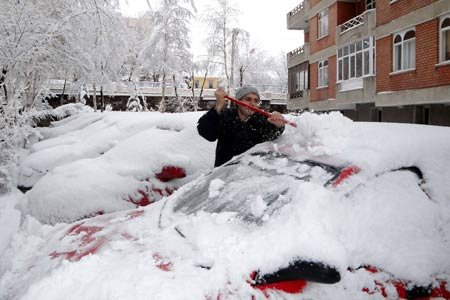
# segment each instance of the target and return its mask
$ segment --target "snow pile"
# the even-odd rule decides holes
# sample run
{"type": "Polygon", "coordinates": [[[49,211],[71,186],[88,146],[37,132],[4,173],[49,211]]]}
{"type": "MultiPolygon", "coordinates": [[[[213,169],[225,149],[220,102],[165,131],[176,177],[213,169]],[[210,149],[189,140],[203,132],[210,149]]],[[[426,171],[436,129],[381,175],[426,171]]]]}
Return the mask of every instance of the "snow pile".
{"type": "Polygon", "coordinates": [[[321,115],[306,113],[293,122],[297,123],[299,129],[289,128],[290,133],[289,137],[293,142],[297,142],[299,146],[313,156],[328,155],[332,155],[338,153],[342,153],[348,145],[351,133],[353,129],[353,124],[351,120],[342,116],[342,114],[337,112],[332,112],[325,115],[321,115]]]}

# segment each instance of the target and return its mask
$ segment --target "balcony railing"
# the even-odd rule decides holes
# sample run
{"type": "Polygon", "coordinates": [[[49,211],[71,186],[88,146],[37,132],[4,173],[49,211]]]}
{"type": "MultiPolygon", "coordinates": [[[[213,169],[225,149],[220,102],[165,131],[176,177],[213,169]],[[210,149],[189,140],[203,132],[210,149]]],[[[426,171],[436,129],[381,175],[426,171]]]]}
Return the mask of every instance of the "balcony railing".
{"type": "Polygon", "coordinates": [[[304,46],[300,46],[302,47],[299,47],[289,52],[289,57],[291,57],[296,56],[305,52],[304,46]]]}
{"type": "Polygon", "coordinates": [[[367,21],[369,22],[369,26],[373,26],[370,23],[372,22],[370,18],[369,17],[370,13],[375,12],[375,9],[369,9],[371,10],[367,10],[363,13],[351,19],[340,25],[339,26],[339,33],[342,34],[361,25],[362,25],[367,21]]]}
{"type": "Polygon", "coordinates": [[[289,99],[292,99],[299,98],[303,97],[303,90],[299,90],[301,91],[297,91],[289,94],[289,99]]]}
{"type": "Polygon", "coordinates": [[[304,6],[304,1],[303,1],[298,5],[295,8],[288,13],[290,14],[288,15],[293,16],[302,10],[303,10],[304,6]]]}
{"type": "Polygon", "coordinates": [[[363,24],[364,24],[364,18],[363,14],[362,14],[355,17],[340,25],[340,34],[342,34],[347,31],[352,29],[363,24]]]}

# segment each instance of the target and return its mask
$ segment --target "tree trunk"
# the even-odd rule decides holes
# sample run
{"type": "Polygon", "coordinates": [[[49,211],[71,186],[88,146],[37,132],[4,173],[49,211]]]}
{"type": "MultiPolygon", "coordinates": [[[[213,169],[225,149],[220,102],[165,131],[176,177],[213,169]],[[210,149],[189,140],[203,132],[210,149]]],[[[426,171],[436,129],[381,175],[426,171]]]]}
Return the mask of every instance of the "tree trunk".
{"type": "Polygon", "coordinates": [[[165,103],[166,85],[166,75],[164,70],[162,78],[162,87],[161,85],[162,91],[162,97],[160,102],[159,111],[159,112],[164,113],[165,111],[165,103]]]}
{"type": "MultiPolygon", "coordinates": [[[[230,76],[228,72],[227,50],[226,43],[227,45],[226,32],[226,23],[224,24],[223,33],[223,42],[224,40],[223,49],[224,67],[226,77],[228,86],[227,89],[227,91],[229,94],[231,86],[230,77],[230,76]]],[[[231,105],[230,101],[228,101],[227,106],[229,109],[231,106],[231,105]]]]}
{"type": "Polygon", "coordinates": [[[240,74],[240,87],[244,86],[243,85],[244,69],[242,65],[239,70],[240,74]]]}
{"type": "Polygon", "coordinates": [[[65,76],[63,88],[60,96],[60,106],[64,105],[63,104],[63,99],[65,91],[67,79],[65,76]]]}
{"type": "Polygon", "coordinates": [[[93,105],[94,111],[97,111],[97,107],[96,94],[96,86],[94,82],[93,87],[93,105]]]}
{"type": "Polygon", "coordinates": [[[234,88],[234,72],[235,58],[236,44],[236,40],[237,36],[239,33],[239,29],[237,28],[233,28],[232,33],[231,55],[230,78],[230,88],[234,88]]]}
{"type": "Polygon", "coordinates": [[[100,104],[101,110],[104,110],[104,98],[103,87],[101,84],[100,93],[100,104]]]}
{"type": "Polygon", "coordinates": [[[176,82],[176,78],[174,74],[173,76],[173,81],[175,96],[175,100],[178,101],[179,99],[177,88],[176,82]]]}
{"type": "Polygon", "coordinates": [[[191,83],[192,81],[191,87],[192,97],[194,104],[194,111],[196,111],[198,110],[197,105],[198,107],[198,102],[197,98],[195,94],[195,82],[194,77],[195,79],[195,75],[194,71],[192,71],[191,76],[191,83]]]}
{"type": "Polygon", "coordinates": [[[6,104],[8,96],[7,94],[6,79],[7,71],[3,66],[2,71],[0,74],[0,88],[2,88],[4,93],[5,99],[4,99],[6,104]]]}

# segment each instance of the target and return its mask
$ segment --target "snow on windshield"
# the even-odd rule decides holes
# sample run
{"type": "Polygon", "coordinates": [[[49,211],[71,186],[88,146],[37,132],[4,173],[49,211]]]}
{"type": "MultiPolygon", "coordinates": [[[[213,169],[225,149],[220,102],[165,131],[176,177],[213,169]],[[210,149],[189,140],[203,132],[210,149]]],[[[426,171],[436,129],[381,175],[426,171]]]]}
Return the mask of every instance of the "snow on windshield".
{"type": "Polygon", "coordinates": [[[213,213],[228,212],[234,212],[245,221],[260,223],[268,219],[272,213],[292,200],[292,187],[299,185],[303,181],[314,182],[320,185],[324,185],[336,175],[331,171],[338,172],[334,170],[327,170],[327,165],[316,165],[308,161],[302,162],[290,160],[287,156],[272,152],[255,152],[248,155],[244,155],[220,168],[216,169],[201,182],[181,195],[177,200],[173,210],[191,214],[200,210],[213,213]]]}

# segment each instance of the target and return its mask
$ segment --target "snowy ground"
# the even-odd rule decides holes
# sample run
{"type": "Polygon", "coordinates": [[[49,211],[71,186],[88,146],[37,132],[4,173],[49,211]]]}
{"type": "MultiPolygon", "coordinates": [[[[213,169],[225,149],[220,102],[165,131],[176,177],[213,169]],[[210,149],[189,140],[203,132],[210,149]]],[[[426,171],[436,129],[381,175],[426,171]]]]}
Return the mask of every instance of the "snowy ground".
{"type": "MultiPolygon", "coordinates": [[[[30,155],[23,162],[19,183],[33,188],[24,195],[17,190],[0,198],[0,299],[216,299],[219,293],[222,299],[265,299],[246,282],[253,270],[272,272],[288,264],[295,257],[321,261],[336,267],[341,273],[342,281],[334,285],[310,284],[301,295],[272,295],[270,299],[380,299],[382,292],[376,291],[373,276],[382,281],[389,277],[417,285],[437,285],[437,280],[450,282],[450,159],[450,128],[399,124],[355,123],[337,113],[318,115],[306,113],[298,117],[288,116],[299,125],[297,129],[289,127],[277,142],[263,144],[250,151],[273,149],[289,154],[292,159],[313,158],[330,162],[349,162],[362,170],[338,188],[324,187],[320,180],[300,183],[283,175],[292,171],[283,160],[276,161],[277,172],[270,175],[248,171],[230,181],[223,177],[208,182],[213,163],[215,144],[207,142],[198,136],[195,126],[201,113],[171,114],[147,113],[102,113],[84,112],[55,123],[53,127],[41,130],[45,139],[33,145],[30,155]],[[262,224],[243,221],[235,212],[209,213],[203,210],[191,215],[172,211],[173,207],[194,189],[207,185],[208,201],[241,201],[248,204],[251,214],[262,217],[262,224]],[[182,188],[172,196],[138,210],[127,198],[138,196],[141,189],[165,187],[151,178],[168,164],[184,167],[187,176],[170,183],[172,188],[182,188]],[[265,194],[283,188],[287,189],[285,206],[266,216],[265,194]],[[348,267],[355,269],[362,265],[373,265],[384,271],[375,276],[362,271],[347,272],[348,267]],[[423,172],[424,182],[419,185],[417,176],[410,172],[391,172],[397,168],[416,166],[423,172]],[[105,215],[69,224],[100,211],[105,215]],[[94,244],[98,246],[93,254],[82,254],[94,244]],[[95,228],[94,240],[89,239],[92,233],[83,228],[95,228]],[[374,295],[362,292],[363,288],[374,290],[374,295]]],[[[243,156],[252,165],[264,164],[254,156],[243,156]]],[[[395,289],[387,287],[387,298],[398,299],[395,289]]]]}

